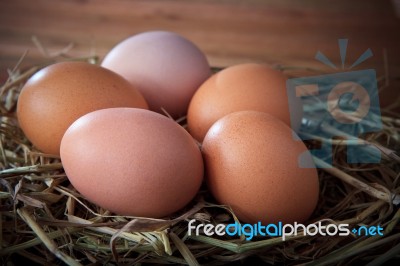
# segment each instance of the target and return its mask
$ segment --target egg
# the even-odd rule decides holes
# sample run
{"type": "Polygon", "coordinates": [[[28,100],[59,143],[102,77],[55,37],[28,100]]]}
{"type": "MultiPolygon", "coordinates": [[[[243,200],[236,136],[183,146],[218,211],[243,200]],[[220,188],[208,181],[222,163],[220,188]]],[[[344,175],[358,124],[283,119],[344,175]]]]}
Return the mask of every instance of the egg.
{"type": "Polygon", "coordinates": [[[205,174],[208,187],[212,194],[219,203],[230,206],[241,221],[254,224],[260,221],[263,224],[282,222],[283,223],[304,222],[309,218],[316,206],[319,194],[319,182],[317,172],[311,156],[303,142],[293,139],[295,133],[285,124],[280,120],[266,113],[254,111],[240,111],[228,115],[217,121],[210,129],[206,135],[202,145],[205,167],[205,174]]]}
{"type": "Polygon", "coordinates": [[[188,106],[191,98],[200,85],[211,75],[210,67],[206,57],[192,42],[175,33],[164,31],[149,31],[132,36],[117,44],[105,57],[101,65],[121,75],[141,91],[148,103],[151,110],[164,114],[163,108],[170,115],[175,118],[186,115],[188,106]]]}
{"type": "Polygon", "coordinates": [[[139,91],[125,79],[109,70],[98,66],[82,62],[63,62],[48,66],[38,72],[30,78],[22,89],[18,99],[17,110],[17,115],[20,127],[31,142],[41,151],[50,154],[59,155],[60,144],[62,137],[66,130],[76,119],[85,114],[99,109],[115,107],[134,107],[148,109],[148,105],[139,91]]]}
{"type": "Polygon", "coordinates": [[[134,108],[111,108],[92,112],[81,117],[70,126],[62,139],[61,146],[61,158],[64,169],[69,180],[78,191],[89,200],[97,205],[121,215],[125,215],[158,218],[171,214],[187,205],[194,197],[198,191],[203,179],[203,162],[201,153],[199,148],[187,131],[174,121],[160,114],[146,110],[134,108]]]}
{"type": "Polygon", "coordinates": [[[238,111],[251,110],[265,112],[273,115],[280,119],[288,125],[293,125],[294,131],[299,128],[303,111],[300,98],[296,98],[292,90],[288,95],[286,89],[286,82],[287,78],[282,72],[272,69],[266,65],[251,63],[246,63],[229,67],[215,74],[206,81],[201,86],[194,95],[190,103],[187,116],[188,130],[194,138],[201,142],[209,129],[217,120],[230,113],[238,111]],[[288,103],[289,101],[293,110],[298,110],[290,116],[288,103]]]}

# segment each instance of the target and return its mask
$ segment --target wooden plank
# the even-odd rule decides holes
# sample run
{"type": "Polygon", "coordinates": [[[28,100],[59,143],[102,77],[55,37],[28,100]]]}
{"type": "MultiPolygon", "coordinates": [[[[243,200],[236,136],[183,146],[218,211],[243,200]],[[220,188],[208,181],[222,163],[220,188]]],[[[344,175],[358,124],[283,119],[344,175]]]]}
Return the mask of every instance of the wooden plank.
{"type": "Polygon", "coordinates": [[[175,31],[187,37],[199,46],[206,54],[212,65],[222,66],[251,61],[322,67],[314,58],[316,51],[320,50],[335,63],[339,63],[338,38],[349,38],[348,63],[354,62],[362,52],[371,47],[374,57],[362,64],[360,68],[376,68],[379,74],[383,75],[383,48],[387,49],[392,76],[400,76],[400,24],[390,1],[359,0],[355,1],[320,1],[316,0],[300,1],[289,0],[215,1],[202,0],[188,1],[143,1],[129,1],[125,0],[111,1],[60,1],[42,0],[32,1],[15,0],[0,2],[0,79],[4,80],[6,76],[5,69],[12,67],[27,48],[31,51],[24,61],[23,67],[46,61],[32,44],[31,37],[36,35],[50,51],[60,50],[70,42],[76,43],[70,55],[77,56],[87,55],[93,50],[102,58],[115,44],[130,35],[147,30],[161,29],[175,31]]]}

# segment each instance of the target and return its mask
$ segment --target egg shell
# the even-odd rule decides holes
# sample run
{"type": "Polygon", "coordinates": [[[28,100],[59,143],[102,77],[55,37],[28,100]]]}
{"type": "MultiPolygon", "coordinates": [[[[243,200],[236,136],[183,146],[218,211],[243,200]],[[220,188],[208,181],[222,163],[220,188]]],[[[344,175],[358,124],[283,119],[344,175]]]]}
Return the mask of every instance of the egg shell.
{"type": "Polygon", "coordinates": [[[229,67],[215,74],[202,84],[200,88],[195,93],[190,103],[187,116],[188,126],[188,130],[194,138],[201,142],[209,129],[217,120],[230,113],[239,111],[250,110],[265,112],[273,115],[280,119],[295,130],[299,128],[303,111],[300,99],[295,97],[294,92],[287,94],[286,87],[286,83],[287,77],[281,72],[273,69],[266,65],[251,63],[246,64],[241,64],[229,67]],[[292,124],[289,109],[289,97],[294,110],[299,110],[292,113],[292,124]]]}
{"type": "Polygon", "coordinates": [[[186,115],[189,103],[193,95],[200,85],[212,74],[206,57],[192,42],[175,33],[164,31],[150,31],[131,36],[114,47],[106,56],[101,65],[121,75],[125,78],[141,91],[148,103],[151,110],[164,114],[161,108],[165,109],[172,117],[176,118],[186,115]]]}
{"type": "Polygon", "coordinates": [[[61,160],[67,176],[74,187],[89,200],[102,207],[121,215],[127,215],[157,218],[166,216],[182,208],[192,200],[198,191],[203,179],[203,163],[200,150],[189,133],[174,121],[164,116],[151,111],[133,108],[112,108],[95,111],[80,118],[69,127],[62,140],[61,147],[61,160]]]}
{"type": "Polygon", "coordinates": [[[248,223],[255,223],[259,221],[264,224],[281,222],[285,223],[304,222],[310,217],[317,204],[319,192],[319,182],[317,172],[309,152],[302,141],[293,139],[294,132],[285,124],[269,114],[253,111],[242,111],[230,114],[217,121],[210,129],[205,138],[202,147],[206,172],[205,174],[208,187],[213,195],[219,203],[230,206],[241,221],[248,223]],[[310,168],[299,167],[299,157],[303,165],[310,168]]]}
{"type": "Polygon", "coordinates": [[[27,137],[37,148],[43,152],[51,154],[59,155],[60,144],[62,136],[70,125],[81,116],[88,113],[99,109],[115,107],[134,107],[148,109],[148,105],[139,91],[122,77],[115,73],[102,67],[82,62],[64,62],[51,65],[39,71],[29,79],[23,88],[18,99],[17,110],[17,115],[20,126],[27,137]]]}

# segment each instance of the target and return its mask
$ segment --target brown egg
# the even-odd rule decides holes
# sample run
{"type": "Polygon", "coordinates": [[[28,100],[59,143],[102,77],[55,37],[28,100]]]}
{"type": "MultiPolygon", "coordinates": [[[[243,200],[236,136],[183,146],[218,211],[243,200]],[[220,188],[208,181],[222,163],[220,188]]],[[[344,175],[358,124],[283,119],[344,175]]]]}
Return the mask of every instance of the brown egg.
{"type": "Polygon", "coordinates": [[[41,70],[29,79],[23,88],[19,97],[17,108],[17,115],[20,126],[30,141],[40,150],[46,153],[58,155],[62,136],[66,130],[76,119],[85,114],[99,109],[115,107],[134,107],[147,109],[148,105],[139,91],[128,82],[120,76],[107,69],[94,65],[82,62],[64,62],[51,65],[41,70]]]}
{"type": "Polygon", "coordinates": [[[285,124],[269,114],[253,111],[242,111],[230,114],[217,121],[208,132],[204,140],[202,148],[206,172],[206,181],[211,192],[219,203],[231,206],[235,213],[241,221],[248,223],[255,223],[259,221],[264,224],[281,222],[286,223],[303,222],[309,218],[316,206],[319,193],[319,183],[317,173],[310,154],[302,141],[293,139],[294,132],[285,124]]]}
{"type": "Polygon", "coordinates": [[[189,133],[174,121],[160,114],[151,111],[133,108],[110,108],[96,111],[81,117],[70,126],[63,137],[61,145],[61,159],[66,173],[73,186],[89,200],[106,209],[122,215],[142,216],[157,218],[166,216],[180,209],[189,203],[194,197],[199,189],[203,179],[203,163],[200,150],[189,133]]]}
{"type": "Polygon", "coordinates": [[[291,97],[291,102],[293,109],[299,111],[292,113],[293,127],[296,131],[300,125],[302,114],[302,108],[300,99],[291,94],[288,96],[286,89],[286,83],[287,77],[279,71],[273,69],[265,65],[250,63],[252,64],[243,64],[229,67],[215,74],[204,83],[202,84],[193,97],[190,103],[187,116],[188,126],[188,130],[194,138],[201,142],[209,129],[215,121],[232,112],[247,110],[254,110],[269,113],[277,117],[290,126],[291,124],[291,119],[289,111],[288,97],[291,97]]]}

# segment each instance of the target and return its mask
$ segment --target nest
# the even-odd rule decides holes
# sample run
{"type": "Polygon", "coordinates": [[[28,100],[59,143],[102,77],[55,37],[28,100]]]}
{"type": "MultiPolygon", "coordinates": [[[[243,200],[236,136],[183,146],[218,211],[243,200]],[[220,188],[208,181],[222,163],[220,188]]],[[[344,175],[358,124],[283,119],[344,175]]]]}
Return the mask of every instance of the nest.
{"type": "MultiPolygon", "coordinates": [[[[349,224],[351,228],[378,224],[384,228],[383,236],[357,236],[352,233],[347,236],[307,236],[301,233],[288,237],[283,241],[281,237],[255,237],[249,242],[244,235],[235,237],[225,236],[188,235],[188,221],[194,219],[199,223],[227,224],[238,220],[228,206],[217,205],[204,186],[190,205],[166,219],[151,219],[117,216],[85,200],[70,184],[63,170],[60,159],[41,153],[34,149],[18,126],[15,113],[18,95],[26,80],[41,67],[34,67],[21,73],[16,68],[10,72],[10,78],[0,89],[0,109],[1,113],[0,136],[0,260],[6,265],[29,264],[36,263],[42,265],[132,265],[153,263],[162,264],[214,265],[248,263],[256,264],[315,265],[340,265],[357,263],[378,265],[390,260],[399,259],[400,249],[400,212],[398,208],[400,189],[400,158],[395,154],[400,146],[400,120],[395,118],[400,116],[388,110],[382,110],[383,131],[365,136],[364,141],[378,148],[382,154],[382,161],[378,164],[347,164],[345,157],[346,143],[340,139],[332,141],[334,149],[334,167],[318,169],[320,181],[320,197],[318,205],[309,223],[340,224],[349,224]]],[[[298,69],[291,67],[280,67],[288,73],[295,73],[298,69]]],[[[382,78],[379,82],[381,90],[386,85],[382,78]]],[[[93,62],[96,58],[90,57],[83,59],[93,62]]],[[[316,159],[317,164],[324,165],[323,161],[316,159]]],[[[307,144],[311,146],[318,144],[311,141],[307,144]]],[[[314,72],[318,70],[300,69],[314,72]]]]}

